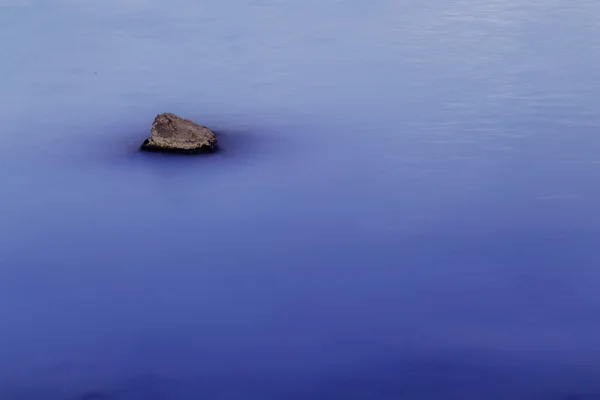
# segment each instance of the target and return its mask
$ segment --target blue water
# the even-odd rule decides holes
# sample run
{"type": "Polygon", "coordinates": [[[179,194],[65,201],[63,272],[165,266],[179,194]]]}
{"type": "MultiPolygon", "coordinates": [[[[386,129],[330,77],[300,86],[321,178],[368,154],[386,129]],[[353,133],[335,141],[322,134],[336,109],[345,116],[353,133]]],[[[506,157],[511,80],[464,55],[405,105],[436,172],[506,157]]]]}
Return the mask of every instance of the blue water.
{"type": "Polygon", "coordinates": [[[229,400],[600,399],[600,101],[600,2],[593,0],[377,0],[308,0],[301,2],[274,0],[122,0],[80,1],[0,0],[0,399],[5,400],[229,400]],[[170,111],[208,126],[218,134],[222,152],[204,158],[138,153],[156,114],[170,111]]]}

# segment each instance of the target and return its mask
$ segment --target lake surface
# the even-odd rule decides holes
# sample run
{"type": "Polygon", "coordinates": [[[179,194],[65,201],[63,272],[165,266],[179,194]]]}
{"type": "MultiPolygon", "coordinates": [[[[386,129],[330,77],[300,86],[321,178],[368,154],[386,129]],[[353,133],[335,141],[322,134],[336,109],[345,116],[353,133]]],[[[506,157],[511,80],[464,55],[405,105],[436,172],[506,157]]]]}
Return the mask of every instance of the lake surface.
{"type": "Polygon", "coordinates": [[[0,7],[0,396],[4,400],[227,400],[600,399],[600,20],[600,2],[593,0],[378,0],[309,0],[297,3],[278,0],[87,0],[1,0],[0,7]],[[183,157],[137,152],[155,115],[170,111],[214,129],[223,151],[211,156],[183,157]]]}

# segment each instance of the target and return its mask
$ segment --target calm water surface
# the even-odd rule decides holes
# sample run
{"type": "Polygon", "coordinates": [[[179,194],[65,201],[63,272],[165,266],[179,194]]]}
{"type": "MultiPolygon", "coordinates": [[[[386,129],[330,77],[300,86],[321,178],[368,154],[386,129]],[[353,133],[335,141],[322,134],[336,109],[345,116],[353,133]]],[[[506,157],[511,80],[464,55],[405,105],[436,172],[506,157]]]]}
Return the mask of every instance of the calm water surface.
{"type": "Polygon", "coordinates": [[[126,0],[78,1],[0,0],[0,396],[2,400],[391,399],[600,399],[600,76],[600,2],[593,0],[451,0],[407,1],[311,0],[291,3],[278,0],[126,0]],[[177,157],[137,152],[156,113],[171,111],[215,129],[224,151],[208,157],[177,157]]]}

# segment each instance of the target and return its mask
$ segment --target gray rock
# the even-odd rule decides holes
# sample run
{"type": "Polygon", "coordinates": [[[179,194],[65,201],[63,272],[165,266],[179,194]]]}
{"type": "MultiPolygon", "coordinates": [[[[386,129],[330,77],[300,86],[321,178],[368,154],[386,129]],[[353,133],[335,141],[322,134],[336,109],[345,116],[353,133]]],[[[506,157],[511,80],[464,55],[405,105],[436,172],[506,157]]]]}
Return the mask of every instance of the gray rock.
{"type": "Polygon", "coordinates": [[[181,118],[174,114],[170,113],[158,114],[152,125],[150,137],[141,145],[141,150],[154,151],[189,153],[197,153],[214,152],[217,148],[217,140],[215,134],[209,129],[203,126],[198,125],[191,121],[181,118]]]}

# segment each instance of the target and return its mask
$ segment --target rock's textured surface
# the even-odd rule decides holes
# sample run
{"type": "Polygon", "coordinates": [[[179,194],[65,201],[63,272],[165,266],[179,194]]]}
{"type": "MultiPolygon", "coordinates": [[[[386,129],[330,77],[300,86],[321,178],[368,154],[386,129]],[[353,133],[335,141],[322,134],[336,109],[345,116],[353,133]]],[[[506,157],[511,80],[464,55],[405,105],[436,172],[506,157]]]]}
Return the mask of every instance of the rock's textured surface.
{"type": "Polygon", "coordinates": [[[191,121],[181,118],[174,114],[170,113],[158,114],[152,125],[150,137],[141,145],[141,150],[154,151],[190,153],[197,153],[214,152],[217,148],[217,140],[215,134],[209,129],[203,126],[198,125],[191,121]]]}

